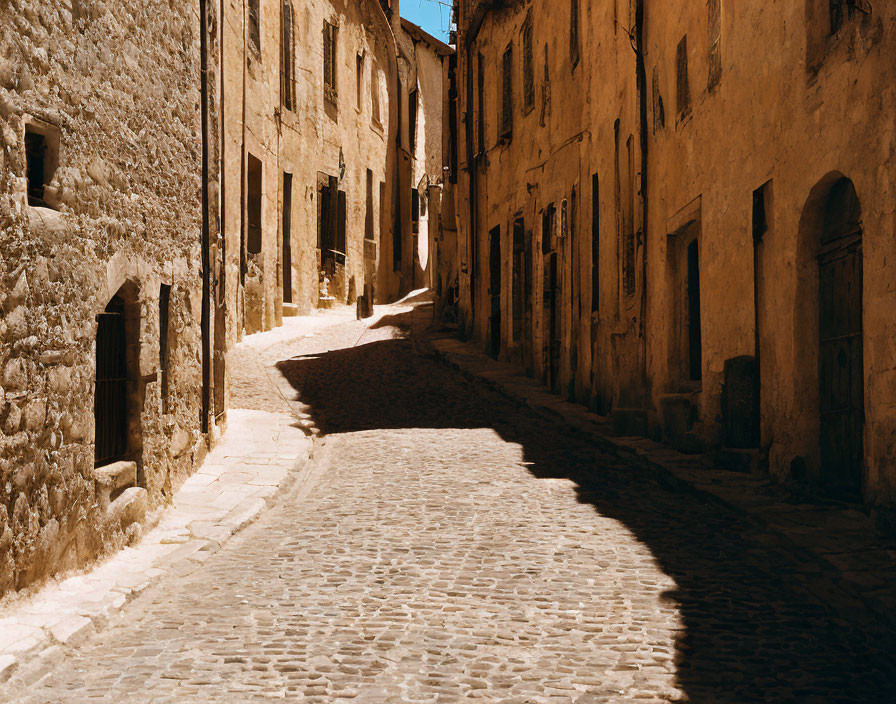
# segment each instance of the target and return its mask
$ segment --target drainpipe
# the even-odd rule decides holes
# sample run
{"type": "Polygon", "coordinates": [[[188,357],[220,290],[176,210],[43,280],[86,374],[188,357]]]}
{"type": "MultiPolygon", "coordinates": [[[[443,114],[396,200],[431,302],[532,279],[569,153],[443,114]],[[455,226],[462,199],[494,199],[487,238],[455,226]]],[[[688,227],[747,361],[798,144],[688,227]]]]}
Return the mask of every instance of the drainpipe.
{"type": "Polygon", "coordinates": [[[649,142],[646,68],[644,53],[644,23],[645,5],[644,0],[636,0],[635,41],[636,65],[636,82],[639,101],[639,130],[641,158],[641,193],[642,215],[641,226],[643,235],[642,252],[642,263],[640,331],[644,346],[644,352],[642,356],[643,378],[646,388],[647,380],[646,321],[647,311],[648,269],[648,185],[648,160],[649,142]]]}
{"type": "Polygon", "coordinates": [[[201,432],[207,435],[209,431],[210,399],[211,387],[209,377],[211,362],[210,323],[210,260],[209,183],[208,86],[208,73],[207,0],[200,0],[200,82],[201,104],[201,178],[202,182],[201,193],[202,220],[201,247],[202,293],[201,327],[202,345],[202,401],[201,432]]]}

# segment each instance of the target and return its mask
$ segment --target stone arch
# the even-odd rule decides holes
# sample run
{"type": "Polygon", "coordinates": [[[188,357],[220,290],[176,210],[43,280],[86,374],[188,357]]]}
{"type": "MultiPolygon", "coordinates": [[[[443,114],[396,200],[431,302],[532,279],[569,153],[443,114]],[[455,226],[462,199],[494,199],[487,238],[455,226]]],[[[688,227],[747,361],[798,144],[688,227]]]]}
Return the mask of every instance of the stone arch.
{"type": "MultiPolygon", "coordinates": [[[[807,480],[824,484],[839,494],[859,495],[862,487],[862,440],[864,420],[864,387],[862,341],[863,333],[861,221],[861,202],[852,181],[839,171],[830,171],[810,191],[799,221],[795,274],[796,278],[793,340],[796,411],[796,428],[801,440],[807,480]]],[[[798,474],[802,472],[802,463],[797,462],[798,474]]]]}

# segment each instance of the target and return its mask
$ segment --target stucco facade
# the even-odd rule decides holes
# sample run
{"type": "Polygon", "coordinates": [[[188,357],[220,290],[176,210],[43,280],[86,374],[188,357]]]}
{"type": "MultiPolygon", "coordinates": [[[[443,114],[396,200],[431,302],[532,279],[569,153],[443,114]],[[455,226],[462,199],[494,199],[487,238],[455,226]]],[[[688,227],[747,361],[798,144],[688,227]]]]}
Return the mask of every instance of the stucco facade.
{"type": "Polygon", "coordinates": [[[896,500],[893,344],[896,309],[889,261],[893,261],[893,89],[888,79],[896,46],[896,13],[886,6],[809,0],[792,3],[593,3],[569,1],[557,5],[537,2],[457,3],[459,163],[457,197],[460,309],[465,331],[499,357],[516,361],[560,392],[613,416],[618,433],[652,435],[687,451],[718,450],[717,461],[798,481],[839,496],[882,505],[896,500]],[[505,69],[511,80],[510,98],[504,96],[505,69]]]}

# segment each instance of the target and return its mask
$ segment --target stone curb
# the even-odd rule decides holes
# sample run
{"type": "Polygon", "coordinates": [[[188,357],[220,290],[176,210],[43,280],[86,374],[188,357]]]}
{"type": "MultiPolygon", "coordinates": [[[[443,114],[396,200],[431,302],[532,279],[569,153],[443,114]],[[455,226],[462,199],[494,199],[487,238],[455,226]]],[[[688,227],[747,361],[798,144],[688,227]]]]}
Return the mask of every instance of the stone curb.
{"type": "MultiPolygon", "coordinates": [[[[189,478],[175,495],[172,504],[163,510],[157,526],[134,548],[125,548],[89,572],[47,585],[30,599],[10,606],[8,614],[0,614],[0,683],[11,689],[27,687],[36,682],[92,635],[103,630],[122,616],[126,605],[167,576],[183,576],[192,572],[258,518],[267,507],[297,484],[308,483],[313,473],[314,441],[291,415],[256,412],[264,416],[281,415],[280,433],[290,433],[285,443],[293,456],[276,464],[249,465],[250,458],[225,457],[221,465],[214,464],[219,444],[196,473],[189,478]],[[252,478],[239,482],[234,480],[235,475],[252,478]]],[[[237,423],[226,431],[238,434],[242,430],[237,423]]],[[[231,410],[231,418],[245,412],[231,410]]]]}
{"type": "Polygon", "coordinates": [[[508,399],[526,406],[545,419],[567,426],[572,432],[588,437],[599,449],[651,472],[659,484],[669,491],[687,492],[700,499],[732,511],[757,529],[774,536],[776,547],[793,555],[800,567],[802,574],[811,574],[811,580],[804,580],[803,586],[830,608],[839,613],[848,612],[850,618],[862,621],[870,627],[880,627],[882,623],[896,626],[896,615],[887,602],[870,597],[843,576],[840,570],[822,555],[796,542],[777,526],[745,505],[721,494],[725,488],[737,490],[736,483],[759,485],[755,477],[699,467],[699,457],[685,455],[646,438],[622,438],[609,436],[611,423],[582,406],[565,401],[530,379],[508,364],[495,361],[455,338],[437,337],[428,332],[414,337],[417,350],[457,370],[469,380],[485,384],[508,399]],[[716,492],[709,481],[700,482],[693,475],[699,473],[712,473],[730,480],[716,492]],[[451,346],[464,346],[463,353],[440,348],[440,339],[451,346]],[[531,394],[524,394],[513,388],[512,380],[518,386],[529,387],[531,394]],[[481,369],[470,369],[474,364],[481,369]]]}

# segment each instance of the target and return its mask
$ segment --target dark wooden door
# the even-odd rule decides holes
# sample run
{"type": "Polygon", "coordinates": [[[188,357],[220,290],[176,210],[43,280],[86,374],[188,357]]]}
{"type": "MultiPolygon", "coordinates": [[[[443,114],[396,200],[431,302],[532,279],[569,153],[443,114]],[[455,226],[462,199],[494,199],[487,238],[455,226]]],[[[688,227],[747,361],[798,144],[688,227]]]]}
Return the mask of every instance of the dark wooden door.
{"type": "Polygon", "coordinates": [[[102,466],[122,459],[126,450],[127,428],[127,384],[126,339],[123,301],[116,295],[98,318],[96,349],[95,430],[95,466],[102,466]]]}
{"type": "Polygon", "coordinates": [[[292,278],[291,233],[292,187],[292,174],[284,172],[284,182],[282,224],[282,264],[283,298],[284,303],[292,303],[292,278]]]}
{"type": "Polygon", "coordinates": [[[544,269],[544,279],[543,300],[544,304],[545,368],[545,381],[548,386],[556,390],[559,366],[560,350],[558,308],[559,302],[557,256],[556,252],[552,252],[545,258],[544,269]]]}
{"type": "Polygon", "coordinates": [[[490,255],[489,259],[490,277],[490,348],[491,356],[497,358],[500,352],[501,338],[501,290],[502,286],[501,275],[501,261],[500,228],[494,228],[490,233],[490,255]]]}
{"type": "Polygon", "coordinates": [[[862,318],[862,263],[861,232],[854,232],[825,245],[819,258],[819,332],[820,446],[822,481],[836,493],[853,498],[860,498],[862,485],[864,406],[862,318]]]}

